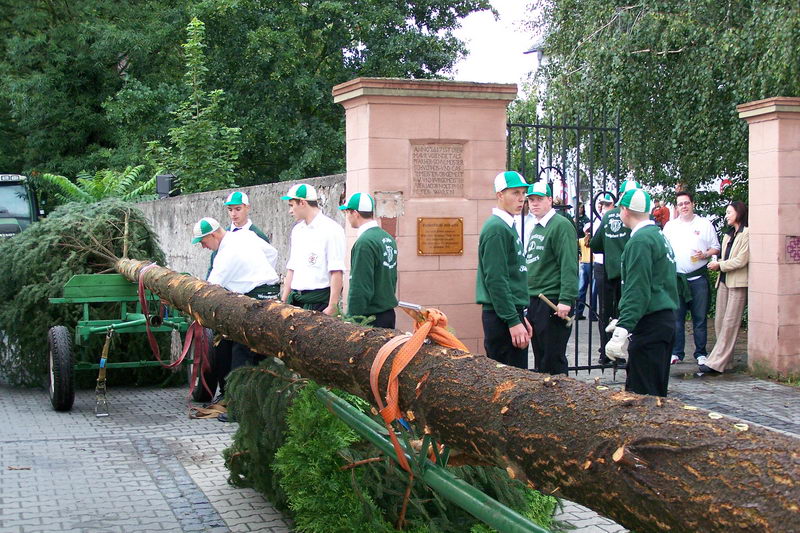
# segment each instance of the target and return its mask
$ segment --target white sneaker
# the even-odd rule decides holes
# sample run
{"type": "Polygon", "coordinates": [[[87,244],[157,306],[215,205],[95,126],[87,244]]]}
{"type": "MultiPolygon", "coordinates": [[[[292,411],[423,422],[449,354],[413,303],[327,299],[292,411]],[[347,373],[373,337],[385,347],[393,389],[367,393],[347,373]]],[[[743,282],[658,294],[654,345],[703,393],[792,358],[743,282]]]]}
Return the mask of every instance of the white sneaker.
{"type": "Polygon", "coordinates": [[[707,361],[707,357],[705,356],[701,356],[696,359],[698,366],[703,365],[705,365],[707,361]]]}
{"type": "Polygon", "coordinates": [[[673,365],[677,364],[681,362],[678,356],[676,355],[672,355],[670,364],[673,365]]]}

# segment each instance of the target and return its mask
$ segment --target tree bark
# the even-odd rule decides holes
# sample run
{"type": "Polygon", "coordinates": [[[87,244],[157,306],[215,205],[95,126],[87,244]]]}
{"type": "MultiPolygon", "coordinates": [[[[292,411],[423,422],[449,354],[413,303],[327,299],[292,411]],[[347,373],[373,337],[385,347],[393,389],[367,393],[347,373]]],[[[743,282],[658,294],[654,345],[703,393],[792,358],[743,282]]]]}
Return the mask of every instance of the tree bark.
{"type": "MultiPolygon", "coordinates": [[[[565,377],[544,375],[500,365],[488,358],[426,344],[400,376],[401,407],[448,445],[503,468],[537,489],[581,503],[639,533],[671,531],[788,532],[800,529],[800,441],[781,433],[728,418],[711,418],[708,411],[690,408],[679,401],[610,390],[565,377]]],[[[378,349],[398,332],[361,327],[274,301],[257,301],[158,266],[144,272],[144,286],[203,324],[260,353],[277,356],[302,375],[372,401],[368,372],[378,349]]],[[[134,282],[145,262],[122,259],[114,268],[134,282]]],[[[385,365],[380,384],[384,391],[390,364],[385,365]]]]}

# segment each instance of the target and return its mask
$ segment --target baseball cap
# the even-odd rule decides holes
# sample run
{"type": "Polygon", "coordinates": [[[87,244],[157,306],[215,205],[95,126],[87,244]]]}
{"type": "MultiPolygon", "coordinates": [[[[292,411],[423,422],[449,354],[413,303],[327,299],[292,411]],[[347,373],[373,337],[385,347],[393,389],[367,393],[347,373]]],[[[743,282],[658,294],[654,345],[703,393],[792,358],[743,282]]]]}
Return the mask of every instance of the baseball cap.
{"type": "Polygon", "coordinates": [[[359,192],[351,195],[345,204],[339,207],[340,210],[352,210],[366,212],[373,212],[375,204],[373,198],[368,194],[359,192]]]}
{"type": "Polygon", "coordinates": [[[249,198],[247,194],[243,192],[239,191],[235,191],[229,195],[223,205],[229,206],[240,205],[250,205],[249,198]]]}
{"type": "Polygon", "coordinates": [[[544,181],[539,181],[529,186],[528,190],[526,194],[528,196],[543,196],[552,197],[552,193],[550,185],[544,181]]]}
{"type": "Polygon", "coordinates": [[[494,186],[495,192],[500,192],[508,188],[523,187],[528,187],[528,183],[524,179],[518,172],[512,171],[506,171],[498,174],[494,180],[494,186]]]}
{"type": "Polygon", "coordinates": [[[206,217],[199,220],[194,226],[192,244],[197,244],[206,236],[220,228],[220,224],[215,218],[206,217]]]}
{"type": "Polygon", "coordinates": [[[282,200],[289,200],[294,199],[310,201],[317,201],[318,197],[317,192],[313,186],[305,184],[296,184],[291,187],[286,195],[281,197],[282,200]]]}
{"type": "Polygon", "coordinates": [[[625,180],[620,186],[619,191],[619,195],[622,196],[626,192],[631,189],[640,189],[642,188],[641,184],[637,181],[633,180],[625,180]]]}
{"type": "Polygon", "coordinates": [[[601,203],[612,204],[614,203],[614,199],[610,193],[606,193],[601,197],[597,200],[601,203]]]}
{"type": "Polygon", "coordinates": [[[620,201],[620,205],[628,208],[634,211],[642,213],[649,213],[651,209],[651,197],[647,192],[641,189],[628,189],[622,197],[620,201]]]}

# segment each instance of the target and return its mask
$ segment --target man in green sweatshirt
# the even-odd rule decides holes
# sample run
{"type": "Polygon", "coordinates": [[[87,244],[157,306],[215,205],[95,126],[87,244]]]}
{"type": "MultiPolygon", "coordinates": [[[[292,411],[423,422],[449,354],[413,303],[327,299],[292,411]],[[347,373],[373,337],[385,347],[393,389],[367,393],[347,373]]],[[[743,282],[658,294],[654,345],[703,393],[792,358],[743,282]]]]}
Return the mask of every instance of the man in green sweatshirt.
{"type": "Polygon", "coordinates": [[[488,357],[501,363],[519,368],[527,369],[528,351],[531,335],[531,327],[525,315],[528,302],[527,289],[527,270],[523,256],[522,245],[514,223],[514,216],[521,213],[528,185],[518,172],[508,171],[497,175],[494,181],[497,205],[482,227],[479,239],[476,291],[476,302],[482,305],[482,321],[484,333],[484,347],[488,357]]]}
{"type": "MultiPolygon", "coordinates": [[[[621,283],[620,272],[621,256],[626,243],[630,237],[630,231],[622,222],[620,218],[620,209],[618,205],[604,214],[599,227],[594,233],[590,242],[590,247],[593,253],[603,253],[604,277],[599,297],[599,302],[600,360],[600,364],[607,364],[611,362],[604,353],[604,347],[610,336],[604,331],[613,317],[618,317],[618,307],[621,295],[621,283]]],[[[627,190],[642,188],[638,182],[631,180],[626,180],[620,186],[618,199],[622,197],[627,190]]]]}
{"type": "Polygon", "coordinates": [[[349,316],[375,316],[371,326],[394,329],[396,318],[394,309],[398,303],[396,296],[397,282],[397,245],[394,238],[380,227],[374,219],[375,203],[372,197],[365,193],[354,193],[339,209],[345,211],[346,218],[351,227],[357,230],[358,236],[351,250],[348,299],[347,312],[349,316]]]}
{"type": "Polygon", "coordinates": [[[531,186],[527,193],[529,210],[533,215],[531,232],[526,253],[526,261],[528,272],[529,316],[533,329],[532,345],[534,354],[535,371],[554,375],[567,373],[566,348],[571,329],[565,321],[572,312],[578,292],[578,262],[576,244],[577,233],[575,227],[566,217],[558,216],[554,208],[550,185],[545,182],[537,182],[531,186]],[[540,293],[558,306],[556,313],[540,298],[540,293]]]}
{"type": "Polygon", "coordinates": [[[613,335],[606,345],[606,355],[613,359],[628,357],[626,387],[627,391],[658,396],[667,396],[671,352],[675,331],[674,311],[678,305],[675,256],[669,244],[657,225],[650,218],[651,199],[648,193],[640,189],[627,190],[620,201],[620,215],[625,226],[631,229],[631,236],[623,251],[621,262],[622,295],[619,308],[619,319],[611,322],[608,329],[613,335]]]}

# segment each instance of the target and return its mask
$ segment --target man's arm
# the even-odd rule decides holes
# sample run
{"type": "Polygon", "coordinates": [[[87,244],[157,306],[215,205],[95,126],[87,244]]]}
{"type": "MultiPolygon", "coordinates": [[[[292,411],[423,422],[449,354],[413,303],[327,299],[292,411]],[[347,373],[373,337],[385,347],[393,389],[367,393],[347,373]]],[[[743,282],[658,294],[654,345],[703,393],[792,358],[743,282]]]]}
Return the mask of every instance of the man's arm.
{"type": "Polygon", "coordinates": [[[341,295],[343,284],[343,272],[340,270],[330,272],[330,296],[328,305],[322,312],[327,315],[332,315],[335,313],[337,304],[341,295]]]}
{"type": "Polygon", "coordinates": [[[281,301],[285,303],[287,302],[289,293],[291,289],[291,285],[293,277],[293,269],[287,269],[286,275],[284,279],[284,283],[281,292],[281,301]]]}
{"type": "Polygon", "coordinates": [[[593,234],[589,243],[590,250],[595,253],[604,253],[604,246],[603,235],[607,218],[607,214],[604,214],[599,225],[597,229],[593,234]]]}

